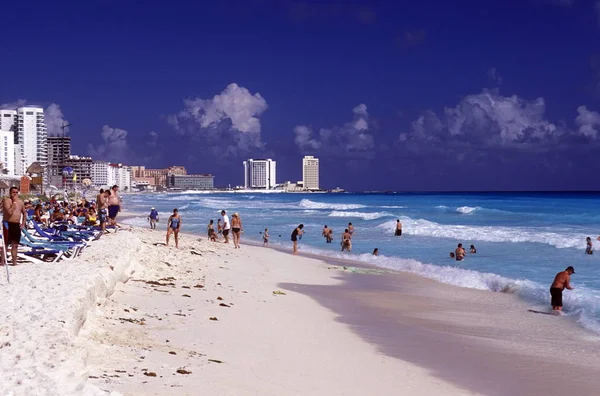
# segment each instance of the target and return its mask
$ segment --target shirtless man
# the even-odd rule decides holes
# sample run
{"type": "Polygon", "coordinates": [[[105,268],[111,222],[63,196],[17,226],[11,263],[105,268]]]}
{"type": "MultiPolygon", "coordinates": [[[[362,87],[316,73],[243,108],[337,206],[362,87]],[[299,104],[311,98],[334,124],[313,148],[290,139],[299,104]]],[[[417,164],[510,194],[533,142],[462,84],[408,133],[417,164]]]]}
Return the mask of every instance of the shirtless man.
{"type": "Polygon", "coordinates": [[[457,261],[462,261],[464,258],[466,254],[466,250],[463,247],[462,243],[461,244],[460,242],[455,250],[455,256],[457,261]]]}
{"type": "Polygon", "coordinates": [[[348,225],[348,229],[346,230],[349,234],[350,235],[350,239],[351,239],[354,232],[355,231],[354,228],[353,224],[350,222],[348,225]]]}
{"type": "Polygon", "coordinates": [[[121,209],[120,204],[120,198],[118,192],[119,187],[115,184],[110,190],[110,195],[108,198],[108,217],[110,221],[110,225],[117,226],[116,218],[121,209]]]}
{"type": "Polygon", "coordinates": [[[402,224],[398,218],[397,220],[395,232],[395,236],[401,236],[402,234],[402,224]]]}
{"type": "Polygon", "coordinates": [[[103,232],[105,232],[106,223],[107,219],[107,195],[104,190],[105,189],[100,189],[96,197],[96,203],[98,214],[98,218],[103,232]]]}
{"type": "Polygon", "coordinates": [[[345,229],[344,233],[342,234],[341,251],[348,250],[346,251],[350,252],[352,247],[351,240],[352,236],[348,229],[345,229]]]}
{"type": "Polygon", "coordinates": [[[573,289],[570,284],[570,275],[575,274],[574,266],[568,266],[565,270],[560,272],[556,275],[554,280],[550,288],[551,300],[552,307],[553,311],[561,312],[563,304],[562,303],[562,293],[565,288],[570,290],[574,290],[573,289]]]}
{"type": "MultiPolygon", "coordinates": [[[[3,200],[3,235],[5,243],[5,250],[11,245],[12,265],[17,265],[17,260],[18,247],[21,237],[21,229],[25,228],[27,216],[24,203],[19,198],[19,189],[16,187],[11,187],[9,191],[9,196],[3,200]]],[[[8,263],[3,263],[1,264],[5,265],[8,263]]]]}

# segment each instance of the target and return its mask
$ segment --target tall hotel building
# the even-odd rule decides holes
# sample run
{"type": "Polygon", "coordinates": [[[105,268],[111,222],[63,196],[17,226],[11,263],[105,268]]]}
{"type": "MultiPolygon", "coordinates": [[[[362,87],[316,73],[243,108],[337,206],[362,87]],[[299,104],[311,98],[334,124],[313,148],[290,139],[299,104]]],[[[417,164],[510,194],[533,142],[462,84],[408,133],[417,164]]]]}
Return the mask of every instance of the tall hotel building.
{"type": "Polygon", "coordinates": [[[16,127],[17,111],[15,110],[0,110],[0,161],[5,174],[11,176],[15,176],[15,146],[14,144],[16,127]]]}
{"type": "Polygon", "coordinates": [[[303,183],[304,189],[309,190],[319,190],[319,159],[312,156],[305,156],[303,159],[303,164],[302,168],[303,172],[303,183]]]}
{"type": "MultiPolygon", "coordinates": [[[[43,109],[38,107],[31,107],[21,107],[14,110],[0,110],[0,130],[6,132],[12,131],[13,154],[12,171],[13,175],[23,175],[29,166],[34,162],[38,162],[44,167],[47,163],[47,135],[43,109]]],[[[0,157],[3,163],[6,157],[10,161],[9,155],[4,156],[5,151],[7,154],[10,148],[6,146],[4,137],[10,137],[5,133],[1,133],[0,144],[0,157]]],[[[7,163],[4,165],[6,169],[11,169],[11,164],[7,163]]]]}
{"type": "Polygon", "coordinates": [[[244,187],[247,189],[272,189],[276,187],[276,161],[269,159],[249,159],[243,162],[244,170],[244,187]]]}

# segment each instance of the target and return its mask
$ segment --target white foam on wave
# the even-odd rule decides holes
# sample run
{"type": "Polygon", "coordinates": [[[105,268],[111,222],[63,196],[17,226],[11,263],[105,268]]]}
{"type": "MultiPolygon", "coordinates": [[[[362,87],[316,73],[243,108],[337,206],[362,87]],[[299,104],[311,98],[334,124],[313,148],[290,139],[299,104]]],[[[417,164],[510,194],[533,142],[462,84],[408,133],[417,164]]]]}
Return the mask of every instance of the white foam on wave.
{"type": "Polygon", "coordinates": [[[326,203],[312,201],[308,199],[303,199],[297,204],[301,207],[308,209],[320,209],[343,210],[348,210],[365,208],[367,206],[360,204],[326,203]]]}
{"type": "Polygon", "coordinates": [[[330,217],[345,217],[343,218],[349,217],[360,218],[364,220],[373,220],[385,217],[395,216],[386,212],[363,212],[341,211],[333,211],[327,215],[330,217]]]}
{"type": "MultiPolygon", "coordinates": [[[[559,248],[580,248],[587,235],[580,233],[569,233],[562,234],[550,231],[544,228],[499,227],[493,226],[479,226],[449,225],[441,224],[423,219],[413,219],[409,217],[403,216],[399,218],[403,224],[403,232],[408,235],[429,236],[439,238],[444,238],[467,241],[507,242],[526,243],[540,243],[550,245],[559,248]]],[[[377,226],[384,229],[391,233],[395,231],[396,221],[388,221],[377,226]]]]}
{"type": "Polygon", "coordinates": [[[476,207],[463,206],[456,208],[456,212],[464,214],[469,214],[482,209],[481,207],[476,207]]]}
{"type": "Polygon", "coordinates": [[[399,209],[406,208],[406,206],[396,205],[384,205],[379,207],[382,207],[380,208],[393,209],[399,209]]]}

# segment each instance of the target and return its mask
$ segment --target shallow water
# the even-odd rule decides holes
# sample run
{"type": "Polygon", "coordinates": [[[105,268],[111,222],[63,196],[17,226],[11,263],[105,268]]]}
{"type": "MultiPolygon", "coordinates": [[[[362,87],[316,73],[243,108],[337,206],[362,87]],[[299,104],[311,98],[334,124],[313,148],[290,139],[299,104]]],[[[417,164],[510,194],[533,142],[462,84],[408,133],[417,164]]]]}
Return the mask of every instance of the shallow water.
{"type": "Polygon", "coordinates": [[[183,219],[183,231],[204,234],[209,219],[220,219],[219,210],[226,209],[229,215],[239,211],[244,225],[244,237],[260,242],[264,228],[269,228],[272,244],[291,248],[290,233],[300,223],[304,223],[306,232],[299,244],[302,251],[337,257],[352,258],[382,267],[413,272],[442,282],[464,287],[512,292],[529,301],[549,306],[548,288],[555,274],[571,264],[577,271],[572,280],[575,290],[565,292],[565,312],[576,317],[582,324],[600,333],[600,259],[598,255],[585,255],[585,237],[590,236],[599,247],[596,237],[600,234],[600,193],[480,193],[458,194],[383,194],[353,193],[335,194],[229,193],[210,194],[193,192],[174,193],[124,195],[124,208],[141,216],[128,222],[135,225],[147,226],[146,215],[154,205],[162,216],[158,227],[165,228],[167,219],[173,208],[178,208],[183,219]],[[355,226],[352,253],[340,253],[339,238],[349,221],[355,226]],[[478,254],[470,254],[460,263],[448,257],[458,242],[477,247],[478,254]],[[334,229],[334,243],[326,244],[320,232],[325,224],[334,229]],[[396,218],[403,222],[403,237],[394,237],[396,218]],[[370,254],[376,246],[381,256],[375,257],[370,254]]]}

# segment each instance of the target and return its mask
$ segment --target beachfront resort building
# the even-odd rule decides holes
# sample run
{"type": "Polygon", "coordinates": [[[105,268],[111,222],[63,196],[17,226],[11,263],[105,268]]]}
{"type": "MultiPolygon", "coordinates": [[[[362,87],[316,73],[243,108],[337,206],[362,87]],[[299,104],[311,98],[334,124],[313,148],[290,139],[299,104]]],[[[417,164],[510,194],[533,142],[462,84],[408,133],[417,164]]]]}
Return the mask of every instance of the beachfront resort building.
{"type": "Polygon", "coordinates": [[[167,176],[167,188],[171,189],[192,190],[210,190],[214,189],[214,176],[209,174],[176,175],[172,174],[167,176]]]}
{"type": "Polygon", "coordinates": [[[15,172],[15,161],[14,136],[14,132],[8,131],[0,130],[0,159],[2,170],[2,174],[10,176],[14,176],[15,172]]]}
{"type": "Polygon", "coordinates": [[[131,167],[125,166],[121,164],[114,164],[104,161],[92,161],[91,170],[91,176],[92,184],[97,187],[103,187],[117,185],[120,187],[121,191],[130,191],[132,186],[132,176],[131,167]]]}
{"type": "Polygon", "coordinates": [[[131,166],[131,174],[133,178],[146,178],[153,177],[155,180],[154,185],[156,186],[167,187],[167,175],[187,175],[187,169],[183,166],[171,166],[167,168],[159,169],[146,169],[145,166],[131,166]]]}
{"type": "Polygon", "coordinates": [[[305,156],[303,159],[303,164],[302,168],[303,176],[303,188],[307,190],[319,190],[319,159],[312,156],[305,156]]]}
{"type": "Polygon", "coordinates": [[[244,188],[249,189],[272,189],[276,187],[276,162],[271,159],[249,159],[243,162],[244,172],[244,188]]]}
{"type": "MultiPolygon", "coordinates": [[[[47,163],[47,135],[43,108],[27,106],[14,109],[6,109],[0,110],[0,131],[12,132],[13,152],[12,158],[13,164],[6,164],[5,169],[11,169],[12,174],[19,176],[25,174],[27,168],[36,161],[44,167],[47,163]]],[[[1,157],[10,159],[10,155],[1,157]]]]}

